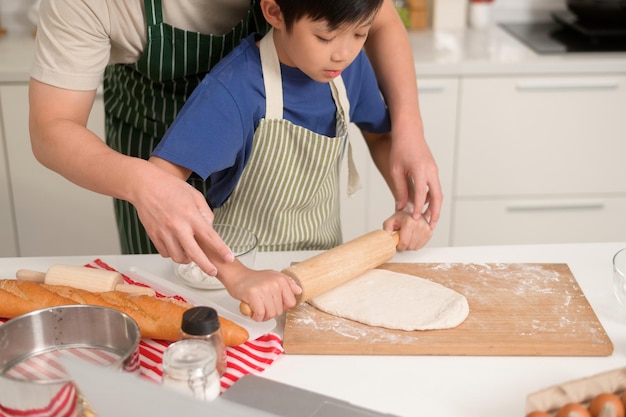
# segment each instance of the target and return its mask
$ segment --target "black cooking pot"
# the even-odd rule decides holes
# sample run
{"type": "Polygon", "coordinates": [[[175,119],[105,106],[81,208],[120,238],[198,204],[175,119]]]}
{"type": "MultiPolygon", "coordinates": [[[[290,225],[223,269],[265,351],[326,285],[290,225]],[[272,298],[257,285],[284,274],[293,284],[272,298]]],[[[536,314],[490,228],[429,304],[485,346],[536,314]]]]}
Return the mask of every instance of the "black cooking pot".
{"type": "Polygon", "coordinates": [[[587,23],[598,24],[604,24],[617,25],[626,28],[626,0],[567,0],[567,6],[570,11],[576,15],[579,21],[587,23]]]}

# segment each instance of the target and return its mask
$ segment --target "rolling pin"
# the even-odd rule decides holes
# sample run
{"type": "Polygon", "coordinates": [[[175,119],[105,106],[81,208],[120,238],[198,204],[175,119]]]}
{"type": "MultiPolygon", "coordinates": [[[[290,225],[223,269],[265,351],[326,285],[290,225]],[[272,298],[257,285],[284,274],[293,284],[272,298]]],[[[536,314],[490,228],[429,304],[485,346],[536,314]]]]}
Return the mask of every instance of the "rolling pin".
{"type": "Polygon", "coordinates": [[[94,292],[120,291],[140,295],[146,295],[155,296],[155,291],[147,287],[126,284],[121,274],[117,272],[77,266],[63,265],[56,264],[50,267],[46,273],[43,272],[21,269],[16,272],[16,279],[24,281],[30,281],[43,283],[51,285],[63,285],[94,292]]]}
{"type": "MultiPolygon", "coordinates": [[[[366,272],[379,266],[392,258],[395,254],[399,237],[397,233],[391,234],[383,230],[376,230],[284,269],[282,273],[292,278],[302,289],[302,293],[296,296],[297,304],[302,303],[342,284],[366,272]]],[[[247,303],[241,301],[240,310],[243,315],[252,316],[252,310],[247,303]]]]}

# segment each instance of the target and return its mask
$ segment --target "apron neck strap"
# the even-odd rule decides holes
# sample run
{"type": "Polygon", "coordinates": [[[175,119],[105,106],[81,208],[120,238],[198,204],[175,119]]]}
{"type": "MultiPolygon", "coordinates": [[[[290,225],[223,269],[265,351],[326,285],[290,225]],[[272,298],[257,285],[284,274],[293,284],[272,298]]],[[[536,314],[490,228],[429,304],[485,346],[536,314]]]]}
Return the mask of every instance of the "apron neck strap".
{"type": "Polygon", "coordinates": [[[266,119],[283,119],[283,105],[282,82],[280,63],[273,39],[274,29],[272,28],[261,40],[259,44],[266,98],[266,119]]]}
{"type": "Polygon", "coordinates": [[[343,79],[340,75],[332,80],[330,83],[333,96],[335,100],[339,104],[338,109],[343,113],[344,121],[344,125],[347,127],[350,123],[350,104],[348,99],[347,92],[343,79]]]}
{"type": "Polygon", "coordinates": [[[162,9],[162,5],[160,0],[144,0],[144,5],[146,18],[146,22],[148,27],[157,25],[163,23],[162,9]]]}

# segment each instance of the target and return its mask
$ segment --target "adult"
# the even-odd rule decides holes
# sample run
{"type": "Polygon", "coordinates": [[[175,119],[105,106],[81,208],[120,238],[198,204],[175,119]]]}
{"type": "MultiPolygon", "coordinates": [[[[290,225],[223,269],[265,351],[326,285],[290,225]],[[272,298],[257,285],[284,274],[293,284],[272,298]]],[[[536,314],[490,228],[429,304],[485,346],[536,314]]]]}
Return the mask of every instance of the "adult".
{"type": "MultiPolygon", "coordinates": [[[[33,153],[42,164],[82,187],[114,198],[123,253],[150,253],[156,248],[161,255],[180,263],[194,262],[207,273],[215,273],[215,266],[205,253],[213,251],[226,261],[233,260],[232,253],[212,227],[213,214],[204,197],[207,184],[196,179],[187,183],[146,161],[191,92],[213,65],[250,33],[268,31],[257,1],[239,0],[197,2],[186,0],[44,0],[41,4],[35,57],[30,82],[30,130],[33,153]],[[104,88],[107,143],[85,128],[97,89],[103,81],[104,88]]],[[[372,27],[366,48],[390,111],[394,136],[390,157],[391,172],[398,209],[412,205],[414,218],[424,214],[433,229],[438,221],[442,198],[436,165],[424,138],[418,103],[416,80],[408,37],[391,0],[386,0],[372,27]]]]}

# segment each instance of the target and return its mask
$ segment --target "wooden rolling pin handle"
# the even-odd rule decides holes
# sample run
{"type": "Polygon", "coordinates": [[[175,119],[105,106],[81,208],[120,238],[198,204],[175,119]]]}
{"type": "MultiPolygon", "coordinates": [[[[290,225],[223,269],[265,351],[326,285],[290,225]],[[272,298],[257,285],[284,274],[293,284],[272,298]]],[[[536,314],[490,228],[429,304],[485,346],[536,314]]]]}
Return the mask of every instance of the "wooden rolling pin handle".
{"type": "Polygon", "coordinates": [[[400,237],[398,232],[393,232],[391,235],[395,243],[396,248],[399,242],[400,237]]]}
{"type": "Polygon", "coordinates": [[[249,305],[246,303],[242,301],[240,304],[240,308],[239,306],[240,311],[244,316],[251,317],[253,313],[249,305]]]}
{"type": "MultiPolygon", "coordinates": [[[[386,247],[389,252],[389,244],[383,241],[389,237],[384,238],[384,231],[373,232],[323,253],[301,263],[308,269],[311,268],[307,263],[313,262],[317,259],[324,259],[335,260],[332,255],[337,254],[348,255],[354,246],[363,249],[367,244],[371,242],[374,248],[382,248],[386,247]],[[356,243],[361,240],[360,244],[356,243]],[[342,254],[342,251],[347,252],[342,254]]],[[[307,292],[301,283],[303,281],[289,268],[282,271],[295,280],[298,285],[303,289],[303,293],[297,296],[297,302],[302,303],[309,299],[307,292]]],[[[368,268],[362,268],[361,265],[356,265],[353,271],[344,272],[344,282],[349,279],[357,276],[364,272],[368,268]]],[[[239,308],[241,313],[245,316],[251,317],[253,312],[249,305],[242,301],[239,308]]],[[[399,241],[399,233],[395,232],[391,234],[393,241],[394,249],[399,241]]],[[[381,257],[376,263],[382,263],[392,257],[388,253],[386,257],[381,257]]],[[[311,270],[315,273],[321,271],[314,265],[311,270]]],[[[316,289],[315,294],[320,293],[324,290],[316,289]]],[[[324,269],[328,270],[328,266],[322,262],[324,269]]]]}
{"type": "Polygon", "coordinates": [[[22,281],[27,281],[43,283],[45,282],[46,273],[42,272],[24,269],[21,269],[16,272],[16,279],[22,281]]]}
{"type": "MultiPolygon", "coordinates": [[[[155,296],[156,292],[152,288],[135,285],[125,284],[119,284],[114,287],[114,291],[118,291],[138,295],[142,295],[155,296]]],[[[25,269],[21,269],[16,272],[16,279],[22,281],[28,281],[41,283],[45,283],[46,273],[42,272],[25,269]]]]}

